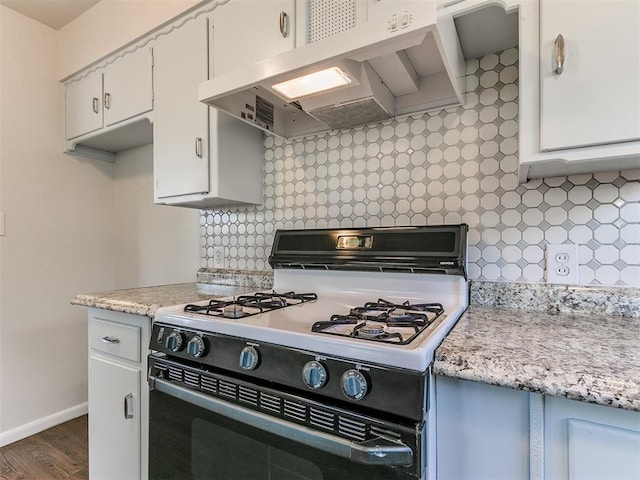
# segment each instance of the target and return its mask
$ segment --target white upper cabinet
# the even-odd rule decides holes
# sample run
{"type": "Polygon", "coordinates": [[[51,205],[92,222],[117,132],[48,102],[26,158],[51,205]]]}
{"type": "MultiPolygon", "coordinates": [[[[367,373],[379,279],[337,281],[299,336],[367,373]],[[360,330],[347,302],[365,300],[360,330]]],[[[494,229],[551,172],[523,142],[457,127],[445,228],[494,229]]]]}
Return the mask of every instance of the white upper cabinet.
{"type": "Polygon", "coordinates": [[[154,136],[154,170],[156,199],[188,194],[205,193],[209,191],[209,116],[208,107],[197,100],[198,84],[208,78],[208,60],[207,47],[208,19],[203,16],[187,23],[169,34],[158,38],[155,47],[155,86],[156,94],[154,136]]]}
{"type": "Polygon", "coordinates": [[[102,72],[93,72],[85,77],[66,86],[66,138],[70,139],[102,128],[103,123],[102,108],[102,72]]]}
{"type": "Polygon", "coordinates": [[[207,106],[198,100],[198,85],[209,78],[210,70],[211,38],[209,34],[211,25],[211,15],[199,14],[185,22],[178,21],[175,28],[165,35],[159,35],[155,44],[154,86],[156,94],[154,112],[154,179],[155,202],[159,204],[176,205],[197,208],[215,207],[236,204],[262,204],[263,164],[262,132],[207,106]]]}
{"type": "Polygon", "coordinates": [[[640,1],[592,1],[576,2],[552,0],[542,0],[540,6],[540,49],[541,131],[540,146],[543,151],[640,140],[640,1]],[[563,38],[564,48],[560,44],[563,38]]]}
{"type": "Polygon", "coordinates": [[[142,48],[124,56],[105,69],[104,74],[104,126],[110,126],[149,111],[153,110],[153,60],[151,48],[142,48]]]}
{"type": "Polygon", "coordinates": [[[583,1],[535,0],[519,0],[517,7],[519,11],[520,45],[519,80],[520,84],[519,115],[520,181],[537,178],[640,168],[640,2],[595,0],[583,1]]]}
{"type": "Polygon", "coordinates": [[[234,70],[237,70],[259,61],[293,49],[295,45],[295,0],[230,0],[229,2],[216,8],[213,22],[214,28],[213,63],[213,72],[216,77],[234,70]]]}
{"type": "Polygon", "coordinates": [[[65,152],[113,161],[116,152],[150,143],[152,139],[151,123],[149,117],[153,107],[153,50],[147,45],[117,55],[114,60],[105,62],[104,66],[89,71],[67,81],[65,87],[66,137],[65,152]]]}

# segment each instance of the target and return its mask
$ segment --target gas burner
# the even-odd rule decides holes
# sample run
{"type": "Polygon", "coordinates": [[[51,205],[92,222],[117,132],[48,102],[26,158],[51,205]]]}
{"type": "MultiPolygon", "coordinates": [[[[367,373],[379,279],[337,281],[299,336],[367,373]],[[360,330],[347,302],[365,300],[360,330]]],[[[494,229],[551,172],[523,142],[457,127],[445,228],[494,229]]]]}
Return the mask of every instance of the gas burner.
{"type": "Polygon", "coordinates": [[[351,309],[348,315],[333,314],[329,321],[323,321],[315,322],[312,327],[313,332],[371,340],[403,345],[410,343],[415,338],[444,312],[443,306],[438,303],[412,304],[407,301],[401,304],[393,303],[380,298],[377,302],[367,302],[361,307],[355,307],[351,309]]]}
{"type": "Polygon", "coordinates": [[[297,293],[293,292],[279,293],[274,291],[270,292],[258,292],[252,295],[245,295],[239,296],[233,300],[220,300],[212,299],[207,303],[202,305],[198,304],[187,304],[184,308],[184,312],[193,312],[210,316],[220,317],[234,319],[242,318],[310,301],[316,300],[318,296],[314,293],[297,293]]]}
{"type": "Polygon", "coordinates": [[[222,316],[226,318],[241,318],[247,315],[246,314],[242,306],[234,303],[234,304],[227,305],[222,308],[222,316]]]}
{"type": "Polygon", "coordinates": [[[357,330],[358,336],[367,337],[374,337],[379,335],[385,333],[385,326],[381,324],[375,324],[363,323],[357,330]]]}

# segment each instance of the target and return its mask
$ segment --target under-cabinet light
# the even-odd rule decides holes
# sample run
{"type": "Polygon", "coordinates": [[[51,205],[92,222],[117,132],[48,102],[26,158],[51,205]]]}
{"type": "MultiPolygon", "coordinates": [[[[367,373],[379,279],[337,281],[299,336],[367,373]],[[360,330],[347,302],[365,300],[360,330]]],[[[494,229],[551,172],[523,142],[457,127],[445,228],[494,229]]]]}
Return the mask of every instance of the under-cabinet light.
{"type": "Polygon", "coordinates": [[[302,97],[351,84],[352,80],[343,70],[338,67],[331,67],[319,71],[289,80],[273,85],[272,88],[290,100],[294,100],[302,97]]]}

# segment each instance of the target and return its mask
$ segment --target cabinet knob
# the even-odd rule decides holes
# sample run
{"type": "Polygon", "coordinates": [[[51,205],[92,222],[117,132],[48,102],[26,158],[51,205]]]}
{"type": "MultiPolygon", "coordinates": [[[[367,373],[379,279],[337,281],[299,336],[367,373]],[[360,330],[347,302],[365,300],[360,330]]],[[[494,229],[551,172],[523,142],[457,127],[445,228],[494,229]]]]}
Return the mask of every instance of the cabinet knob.
{"type": "Polygon", "coordinates": [[[288,36],[288,16],[286,12],[285,11],[281,11],[280,13],[279,22],[280,31],[283,38],[287,38],[288,36]]]}
{"type": "Polygon", "coordinates": [[[565,42],[563,36],[560,34],[558,34],[554,43],[554,47],[555,67],[554,72],[556,75],[560,75],[564,72],[565,56],[565,42]]]}
{"type": "Polygon", "coordinates": [[[103,343],[110,344],[117,344],[121,341],[117,338],[107,336],[103,337],[102,336],[101,340],[103,343]]]}
{"type": "Polygon", "coordinates": [[[92,102],[92,108],[95,114],[99,113],[99,98],[97,97],[93,97],[92,102]]]}
{"type": "Polygon", "coordinates": [[[110,93],[106,93],[105,91],[104,96],[104,105],[105,109],[110,109],[110,93]]]}
{"type": "Polygon", "coordinates": [[[203,141],[202,137],[196,137],[195,142],[195,153],[197,157],[202,158],[203,156],[203,151],[202,149],[203,145],[203,141]]]}

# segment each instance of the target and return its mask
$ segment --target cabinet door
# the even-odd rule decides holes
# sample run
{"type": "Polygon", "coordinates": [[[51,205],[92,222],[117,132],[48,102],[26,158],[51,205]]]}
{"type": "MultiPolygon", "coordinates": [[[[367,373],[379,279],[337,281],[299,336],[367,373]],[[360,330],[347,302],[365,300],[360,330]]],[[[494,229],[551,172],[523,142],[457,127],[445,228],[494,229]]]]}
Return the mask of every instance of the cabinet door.
{"type": "Polygon", "coordinates": [[[66,117],[66,138],[71,139],[99,129],[103,126],[102,103],[102,72],[94,72],[81,79],[66,86],[65,93],[66,117]]]}
{"type": "Polygon", "coordinates": [[[237,70],[259,61],[293,49],[295,44],[295,0],[232,0],[214,10],[214,22],[213,71],[215,76],[237,70]],[[283,20],[281,31],[281,15],[283,20]]]}
{"type": "Polygon", "coordinates": [[[153,56],[150,48],[144,47],[131,53],[126,54],[107,67],[104,72],[104,125],[108,126],[141,114],[153,109],[153,56]]]}
{"type": "Polygon", "coordinates": [[[549,480],[563,479],[576,480],[640,480],[640,412],[630,411],[547,396],[545,406],[545,478],[549,480]]]}
{"type": "Polygon", "coordinates": [[[608,1],[602,0],[574,1],[540,0],[540,30],[541,146],[542,151],[593,145],[599,145],[631,141],[640,139],[640,3],[636,0],[624,1],[608,1]],[[565,45],[565,65],[562,74],[554,73],[555,64],[554,43],[558,34],[563,34],[565,45]]]}
{"type": "Polygon", "coordinates": [[[529,456],[529,398],[526,392],[479,383],[436,376],[437,468],[439,480],[487,480],[525,480],[529,478],[528,464],[529,456]]]}
{"type": "Polygon", "coordinates": [[[208,19],[204,16],[186,23],[166,36],[159,38],[155,47],[155,88],[156,92],[154,134],[154,161],[155,197],[159,198],[201,193],[207,193],[209,189],[209,107],[198,101],[198,85],[208,79],[208,19]]]}
{"type": "Polygon", "coordinates": [[[90,440],[89,451],[89,459],[90,477],[97,479],[139,479],[141,474],[140,453],[141,432],[140,397],[141,373],[139,369],[133,368],[95,356],[91,356],[89,366],[89,436],[90,440]]]}

